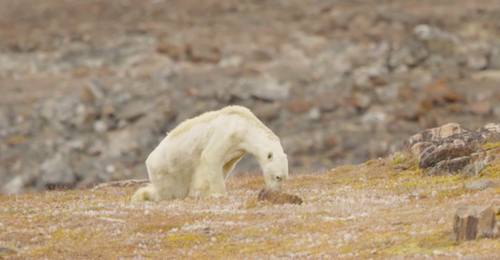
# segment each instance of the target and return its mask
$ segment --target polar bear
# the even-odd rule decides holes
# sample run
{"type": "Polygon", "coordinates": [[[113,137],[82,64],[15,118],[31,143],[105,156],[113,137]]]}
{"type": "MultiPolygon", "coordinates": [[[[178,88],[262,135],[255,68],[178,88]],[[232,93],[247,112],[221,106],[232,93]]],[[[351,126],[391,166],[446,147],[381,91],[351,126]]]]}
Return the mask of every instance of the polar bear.
{"type": "Polygon", "coordinates": [[[288,160],[278,137],[267,127],[247,108],[242,106],[232,105],[218,110],[206,112],[196,117],[184,121],[171,131],[148,156],[145,162],[151,184],[145,187],[138,189],[132,197],[132,201],[158,200],[191,197],[219,197],[225,195],[225,180],[244,155],[248,153],[256,157],[263,172],[264,180],[268,188],[281,191],[284,182],[288,177],[288,160]]]}

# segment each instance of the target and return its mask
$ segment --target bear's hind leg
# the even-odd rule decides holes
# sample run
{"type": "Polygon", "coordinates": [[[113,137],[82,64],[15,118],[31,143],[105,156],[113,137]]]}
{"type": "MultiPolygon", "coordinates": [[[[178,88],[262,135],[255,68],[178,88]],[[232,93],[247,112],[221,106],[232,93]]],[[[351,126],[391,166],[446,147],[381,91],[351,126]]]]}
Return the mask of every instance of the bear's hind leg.
{"type": "Polygon", "coordinates": [[[185,176],[177,176],[169,172],[162,168],[157,168],[147,163],[146,165],[152,185],[157,194],[156,194],[160,199],[164,199],[183,198],[188,196],[189,187],[190,179],[185,176]]]}

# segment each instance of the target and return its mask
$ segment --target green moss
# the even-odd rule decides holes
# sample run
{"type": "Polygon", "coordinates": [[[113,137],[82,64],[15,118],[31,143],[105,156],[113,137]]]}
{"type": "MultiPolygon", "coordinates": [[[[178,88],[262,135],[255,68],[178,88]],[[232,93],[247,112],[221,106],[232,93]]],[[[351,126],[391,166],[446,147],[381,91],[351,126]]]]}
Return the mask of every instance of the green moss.
{"type": "Polygon", "coordinates": [[[403,158],[401,157],[399,157],[397,158],[392,161],[391,160],[391,164],[401,164],[403,162],[403,158]]]}
{"type": "Polygon", "coordinates": [[[498,143],[487,143],[482,146],[482,149],[485,150],[489,149],[498,148],[500,147],[500,142],[496,142],[498,143]]]}

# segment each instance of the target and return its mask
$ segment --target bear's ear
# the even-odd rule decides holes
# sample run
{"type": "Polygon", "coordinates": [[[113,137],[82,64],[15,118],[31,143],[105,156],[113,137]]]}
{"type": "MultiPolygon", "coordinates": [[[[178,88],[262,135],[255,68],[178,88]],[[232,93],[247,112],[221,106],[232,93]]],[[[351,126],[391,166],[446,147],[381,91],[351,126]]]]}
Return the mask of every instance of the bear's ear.
{"type": "Polygon", "coordinates": [[[267,155],[267,159],[270,160],[273,158],[273,153],[271,152],[270,151],[267,155]]]}

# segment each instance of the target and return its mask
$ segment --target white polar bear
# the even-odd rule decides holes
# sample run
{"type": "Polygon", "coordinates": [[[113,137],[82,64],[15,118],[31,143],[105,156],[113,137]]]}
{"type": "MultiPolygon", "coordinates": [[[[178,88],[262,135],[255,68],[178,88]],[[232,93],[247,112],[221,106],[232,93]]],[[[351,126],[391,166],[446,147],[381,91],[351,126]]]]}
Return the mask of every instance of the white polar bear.
{"type": "Polygon", "coordinates": [[[219,110],[207,112],[191,119],[184,121],[171,131],[150,154],[145,162],[151,183],[149,186],[138,189],[132,197],[132,201],[156,200],[189,197],[219,197],[225,195],[225,180],[236,165],[246,153],[254,155],[260,164],[266,185],[271,189],[281,190],[284,182],[288,177],[288,161],[278,137],[268,128],[246,107],[232,105],[219,110]]]}

